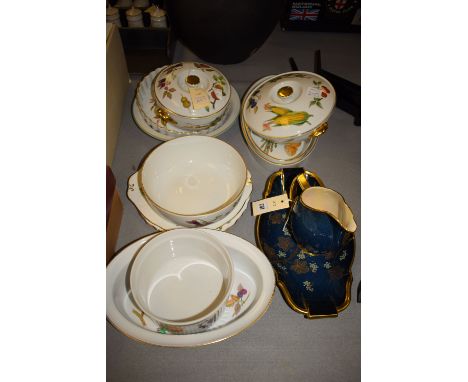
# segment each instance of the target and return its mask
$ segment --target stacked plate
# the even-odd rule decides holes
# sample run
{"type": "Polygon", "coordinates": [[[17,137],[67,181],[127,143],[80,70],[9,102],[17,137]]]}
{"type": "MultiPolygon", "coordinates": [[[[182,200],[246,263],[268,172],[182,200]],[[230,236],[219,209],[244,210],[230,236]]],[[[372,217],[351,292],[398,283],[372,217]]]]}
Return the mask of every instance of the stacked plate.
{"type": "Polygon", "coordinates": [[[241,109],[241,129],[251,151],[258,156],[269,163],[281,166],[287,166],[296,164],[302,161],[313,151],[319,136],[327,130],[328,126],[327,122],[335,106],[336,96],[334,89],[330,82],[317,74],[308,72],[289,72],[273,76],[267,76],[254,83],[247,92],[242,102],[241,109]]]}
{"type": "Polygon", "coordinates": [[[240,154],[230,145],[216,138],[204,136],[185,136],[170,141],[158,146],[147,156],[138,172],[131,176],[128,183],[128,197],[134,204],[147,223],[159,230],[167,230],[183,227],[193,228],[200,227],[223,230],[233,225],[246,209],[252,189],[251,176],[240,154]]]}
{"type": "Polygon", "coordinates": [[[236,121],[240,107],[240,100],[236,91],[228,82],[224,75],[214,68],[208,65],[194,62],[183,62],[156,69],[143,78],[138,85],[132,110],[134,119],[141,130],[154,138],[165,141],[187,135],[196,135],[217,136],[226,131],[236,121]]]}
{"type": "Polygon", "coordinates": [[[202,229],[180,229],[156,235],[150,235],[131,244],[122,250],[107,267],[107,318],[119,331],[136,340],[155,345],[181,347],[206,345],[220,341],[235,335],[252,325],[265,313],[269,306],[274,292],[275,278],[271,265],[259,249],[246,241],[228,233],[202,229]],[[187,332],[182,316],[198,316],[196,326],[187,332]],[[206,285],[194,285],[190,278],[200,279],[202,275],[206,285]],[[176,247],[185,241],[194,251],[186,251],[183,246],[176,247]],[[223,252],[211,257],[206,255],[208,251],[223,252]],[[174,326],[166,323],[168,317],[177,322],[174,326]],[[176,242],[175,249],[166,244],[176,242]],[[163,252],[174,256],[161,256],[163,252]],[[188,285],[179,284],[180,279],[188,285]],[[224,262],[226,255],[228,260],[224,262]]]}

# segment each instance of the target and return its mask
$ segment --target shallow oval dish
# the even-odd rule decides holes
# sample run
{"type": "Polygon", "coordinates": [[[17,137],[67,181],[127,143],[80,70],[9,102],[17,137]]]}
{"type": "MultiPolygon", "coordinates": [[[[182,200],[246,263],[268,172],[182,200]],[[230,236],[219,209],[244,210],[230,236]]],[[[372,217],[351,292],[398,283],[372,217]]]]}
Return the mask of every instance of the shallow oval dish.
{"type": "Polygon", "coordinates": [[[223,74],[211,66],[206,64],[194,62],[180,62],[166,67],[157,73],[153,80],[151,87],[153,106],[153,110],[156,116],[160,118],[164,124],[169,122],[181,129],[207,129],[217,124],[221,119],[230,101],[231,91],[229,83],[223,74]]]}
{"type": "Polygon", "coordinates": [[[334,108],[336,100],[336,93],[330,82],[320,75],[310,72],[297,71],[279,74],[258,82],[255,86],[251,88],[242,103],[241,111],[242,117],[248,127],[257,135],[272,142],[285,143],[293,139],[300,140],[305,140],[323,133],[326,127],[322,127],[329,118],[334,108]]]}
{"type": "Polygon", "coordinates": [[[203,332],[194,334],[174,335],[160,327],[146,316],[135,303],[128,284],[128,278],[134,256],[142,245],[154,235],[144,237],[130,244],[119,252],[106,268],[106,312],[108,321],[117,329],[131,339],[153,345],[175,347],[191,347],[211,344],[224,340],[240,333],[257,322],[269,308],[275,287],[275,280],[273,271],[269,262],[259,249],[245,240],[228,233],[202,229],[221,241],[228,250],[234,265],[234,285],[225,307],[224,311],[217,321],[203,332]]]}
{"type": "Polygon", "coordinates": [[[143,194],[153,208],[165,215],[176,224],[187,227],[207,225],[227,215],[234,207],[241,195],[247,181],[248,173],[244,160],[234,148],[225,142],[215,138],[203,136],[186,136],[174,139],[158,146],[146,157],[139,173],[139,184],[143,194]]]}

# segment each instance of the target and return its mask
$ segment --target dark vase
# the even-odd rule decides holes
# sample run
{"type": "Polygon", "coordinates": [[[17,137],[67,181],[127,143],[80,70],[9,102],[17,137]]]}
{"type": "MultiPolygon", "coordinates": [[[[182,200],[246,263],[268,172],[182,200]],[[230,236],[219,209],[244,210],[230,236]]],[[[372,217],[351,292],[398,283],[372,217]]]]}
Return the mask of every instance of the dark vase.
{"type": "Polygon", "coordinates": [[[232,64],[242,62],[252,54],[263,44],[279,21],[284,4],[284,0],[197,0],[167,0],[165,3],[171,23],[178,38],[200,58],[211,63],[224,64],[232,64]]]}

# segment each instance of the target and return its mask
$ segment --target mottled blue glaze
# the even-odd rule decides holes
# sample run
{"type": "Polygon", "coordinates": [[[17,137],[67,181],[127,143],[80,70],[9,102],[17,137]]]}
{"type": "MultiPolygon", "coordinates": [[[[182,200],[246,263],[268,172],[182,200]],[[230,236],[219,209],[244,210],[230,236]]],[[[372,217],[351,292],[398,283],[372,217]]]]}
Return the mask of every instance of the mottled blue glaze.
{"type": "MultiPolygon", "coordinates": [[[[328,316],[336,316],[337,312],[345,308],[349,302],[349,292],[352,279],[351,268],[355,251],[354,234],[344,232],[339,238],[340,246],[335,252],[330,251],[314,256],[307,254],[297,243],[292,236],[287,221],[290,210],[286,209],[263,214],[258,217],[256,224],[258,244],[270,261],[276,272],[280,287],[285,286],[281,291],[289,295],[287,299],[293,300],[291,306],[307,312],[306,316],[310,318],[328,316]]],[[[265,197],[276,196],[288,191],[295,176],[303,172],[303,169],[283,169],[283,177],[274,175],[271,191],[265,197]]],[[[311,187],[320,186],[320,182],[312,176],[307,175],[307,179],[311,187]]]]}
{"type": "Polygon", "coordinates": [[[299,245],[308,251],[315,254],[322,255],[333,254],[339,251],[344,244],[342,240],[347,240],[347,233],[337,222],[334,218],[324,212],[314,211],[308,208],[297,198],[292,208],[289,218],[290,230],[294,238],[299,245]]]}

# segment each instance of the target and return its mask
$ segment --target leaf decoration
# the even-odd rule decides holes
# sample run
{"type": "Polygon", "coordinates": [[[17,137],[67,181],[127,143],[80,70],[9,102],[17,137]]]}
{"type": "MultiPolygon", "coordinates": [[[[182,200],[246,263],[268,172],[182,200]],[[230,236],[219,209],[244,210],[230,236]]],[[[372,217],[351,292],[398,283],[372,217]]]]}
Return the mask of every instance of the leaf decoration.
{"type": "Polygon", "coordinates": [[[318,97],[314,97],[312,101],[310,101],[309,107],[313,106],[311,105],[316,105],[321,108],[323,109],[323,105],[322,107],[321,101],[323,98],[318,97]]]}

